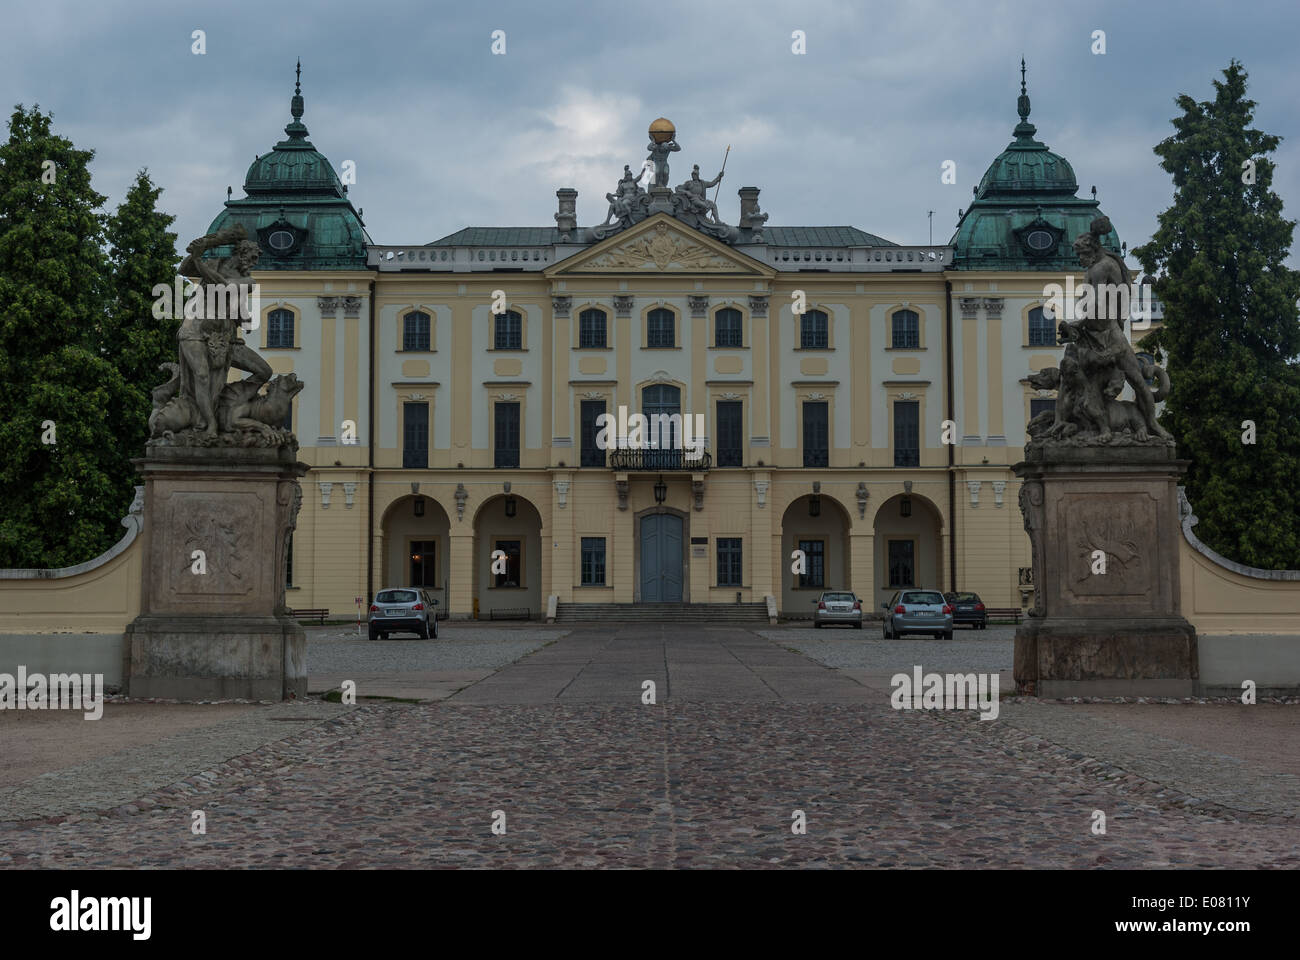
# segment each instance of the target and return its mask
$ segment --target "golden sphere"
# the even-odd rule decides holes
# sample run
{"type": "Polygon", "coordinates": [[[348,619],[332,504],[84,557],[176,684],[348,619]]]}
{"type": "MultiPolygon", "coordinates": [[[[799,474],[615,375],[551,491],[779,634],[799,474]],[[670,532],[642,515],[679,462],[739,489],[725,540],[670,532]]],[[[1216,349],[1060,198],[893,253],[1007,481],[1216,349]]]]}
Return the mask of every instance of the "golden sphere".
{"type": "Polygon", "coordinates": [[[649,134],[653,142],[658,143],[664,143],[672,140],[675,136],[675,128],[672,122],[665,118],[661,117],[653,121],[650,125],[649,130],[649,134]]]}

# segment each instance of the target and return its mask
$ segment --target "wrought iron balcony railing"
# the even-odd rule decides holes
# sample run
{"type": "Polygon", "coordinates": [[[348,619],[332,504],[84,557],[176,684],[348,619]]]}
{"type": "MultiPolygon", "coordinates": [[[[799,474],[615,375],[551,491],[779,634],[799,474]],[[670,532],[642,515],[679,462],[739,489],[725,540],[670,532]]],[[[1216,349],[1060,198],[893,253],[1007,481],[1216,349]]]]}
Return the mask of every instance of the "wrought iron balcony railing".
{"type": "Polygon", "coordinates": [[[706,450],[700,457],[692,459],[689,455],[690,451],[675,449],[647,449],[641,450],[622,449],[609,451],[609,467],[614,470],[625,471],[658,472],[685,471],[704,471],[711,468],[711,455],[706,450]]]}

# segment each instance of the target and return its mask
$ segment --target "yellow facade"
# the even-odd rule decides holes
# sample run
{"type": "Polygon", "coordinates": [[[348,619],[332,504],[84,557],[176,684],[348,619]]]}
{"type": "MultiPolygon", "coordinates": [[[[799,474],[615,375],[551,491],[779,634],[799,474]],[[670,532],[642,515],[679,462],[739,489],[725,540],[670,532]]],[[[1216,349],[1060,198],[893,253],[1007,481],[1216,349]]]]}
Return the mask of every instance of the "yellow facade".
{"type": "Polygon", "coordinates": [[[1021,458],[1032,390],[1021,378],[1060,355],[1056,347],[1028,346],[1025,314],[1062,275],[884,270],[872,264],[831,273],[779,270],[662,214],[529,273],[440,269],[436,249],[425,266],[385,269],[387,248],[372,248],[370,271],[260,273],[264,314],[288,307],[301,320],[290,347],[262,350],[278,373],[293,370],[309,384],[296,401],[295,425],[310,471],[294,541],[290,606],[349,611],[357,599],[422,574],[454,618],[525,606],[537,617],[553,594],[560,604],[642,602],[644,517],[666,514],[680,519],[682,602],[760,602],[771,594],[784,614],[804,615],[820,590],[792,572],[792,552],[806,542],[821,543],[824,587],[851,589],[876,606],[891,592],[889,550],[910,549],[916,585],[978,591],[990,607],[1020,606],[1030,597],[1022,573],[1030,564],[1011,466],[1021,458]],[[743,466],[671,470],[580,466],[579,421],[583,399],[641,411],[645,389],[658,383],[678,389],[683,414],[704,413],[710,453],[717,458],[717,403],[741,403],[743,466]],[[494,404],[519,403],[519,467],[494,467],[494,404]],[[895,466],[894,403],[919,404],[919,465],[895,466]],[[828,466],[804,467],[803,403],[827,404],[828,466]],[[403,467],[411,407],[428,405],[427,467],[403,467]],[[795,305],[828,317],[827,347],[802,348],[795,305]],[[582,584],[582,538],[605,538],[605,582],[582,584]],[[489,565],[499,540],[519,541],[518,574],[499,587],[489,565]],[[521,318],[520,349],[495,350],[494,325],[502,302],[521,318]],[[741,583],[718,579],[718,538],[741,539],[741,583]],[[589,308],[605,312],[606,346],[579,347],[578,317],[589,308]],[[714,327],[719,309],[740,311],[742,346],[716,347],[714,327]],[[657,308],[673,311],[673,347],[649,346],[646,318],[657,308]],[[899,309],[919,315],[918,346],[892,346],[890,322],[899,309]],[[407,315],[429,317],[428,349],[402,350],[407,315]],[[421,574],[411,572],[413,551],[425,558],[421,574]],[[658,505],[653,488],[662,477],[667,497],[658,505]]]}

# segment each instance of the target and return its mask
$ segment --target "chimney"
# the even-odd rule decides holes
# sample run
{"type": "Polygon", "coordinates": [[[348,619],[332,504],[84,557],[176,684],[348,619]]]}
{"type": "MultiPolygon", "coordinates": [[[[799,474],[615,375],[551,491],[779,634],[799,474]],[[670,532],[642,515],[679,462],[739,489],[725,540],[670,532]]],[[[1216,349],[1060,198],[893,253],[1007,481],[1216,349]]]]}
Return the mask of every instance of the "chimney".
{"type": "Polygon", "coordinates": [[[562,188],[556,191],[558,202],[558,212],[554,215],[560,236],[560,243],[570,243],[577,228],[576,213],[576,200],[578,193],[574,188],[562,188]]]}

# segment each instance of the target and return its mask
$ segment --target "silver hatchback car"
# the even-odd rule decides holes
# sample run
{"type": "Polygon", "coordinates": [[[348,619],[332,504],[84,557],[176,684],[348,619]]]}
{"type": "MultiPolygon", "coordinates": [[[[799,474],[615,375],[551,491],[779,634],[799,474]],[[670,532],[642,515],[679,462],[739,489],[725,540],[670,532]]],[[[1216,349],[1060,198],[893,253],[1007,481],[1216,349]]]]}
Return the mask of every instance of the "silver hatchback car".
{"type": "Polygon", "coordinates": [[[906,633],[930,633],[937,639],[953,639],[953,608],[939,591],[917,589],[897,590],[891,599],[884,605],[883,639],[895,639],[906,633]]]}
{"type": "Polygon", "coordinates": [[[851,625],[857,629],[862,629],[862,612],[860,599],[854,593],[845,591],[826,591],[814,602],[818,605],[813,617],[814,627],[819,628],[826,624],[835,623],[851,625]]]}
{"type": "Polygon", "coordinates": [[[390,588],[379,591],[369,609],[369,640],[384,639],[391,632],[413,632],[423,639],[437,639],[438,627],[435,608],[439,602],[420,587],[390,588]]]}

